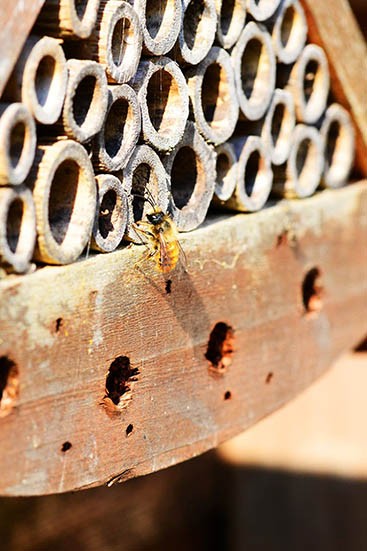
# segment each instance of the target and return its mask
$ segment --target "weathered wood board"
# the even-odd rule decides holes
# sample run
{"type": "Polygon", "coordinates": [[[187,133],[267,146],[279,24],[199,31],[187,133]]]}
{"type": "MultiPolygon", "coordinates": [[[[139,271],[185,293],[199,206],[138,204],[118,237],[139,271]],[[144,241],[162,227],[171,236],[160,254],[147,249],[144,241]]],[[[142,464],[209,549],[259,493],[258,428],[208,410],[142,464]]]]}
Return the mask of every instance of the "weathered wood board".
{"type": "Polygon", "coordinates": [[[149,473],[197,455],[245,429],[292,398],[327,369],[335,357],[361,339],[367,333],[367,181],[336,191],[325,191],[303,201],[285,201],[255,214],[210,218],[203,228],[181,238],[188,260],[188,273],[180,266],[167,280],[146,262],[133,267],[144,251],[137,246],[105,255],[97,255],[67,267],[45,267],[30,275],[10,278],[0,283],[0,318],[1,324],[0,365],[5,366],[6,358],[18,367],[19,395],[8,415],[0,418],[1,472],[0,493],[8,495],[44,494],[78,489],[149,473]],[[127,355],[135,372],[118,406],[105,398],[106,377],[113,360],[127,355]],[[210,333],[217,322],[224,322],[234,329],[233,343],[229,343],[223,370],[211,366],[205,356],[210,333]],[[320,270],[323,289],[322,310],[306,313],[302,297],[302,283],[307,272],[316,266],[320,270]]]}
{"type": "Polygon", "coordinates": [[[3,91],[5,86],[35,20],[38,15],[45,0],[14,0],[10,3],[5,0],[0,0],[0,96],[3,91]]]}

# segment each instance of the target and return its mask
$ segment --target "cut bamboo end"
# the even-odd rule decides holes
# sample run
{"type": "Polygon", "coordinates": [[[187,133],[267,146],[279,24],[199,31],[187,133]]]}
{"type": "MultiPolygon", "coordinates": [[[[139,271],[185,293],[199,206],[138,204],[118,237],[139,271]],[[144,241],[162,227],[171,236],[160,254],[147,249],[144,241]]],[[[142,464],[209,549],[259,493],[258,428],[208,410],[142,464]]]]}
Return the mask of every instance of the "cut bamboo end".
{"type": "Polygon", "coordinates": [[[341,105],[334,103],[327,108],[320,132],[324,146],[324,151],[325,165],[322,183],[327,187],[334,188],[339,188],[345,184],[352,168],[355,155],[355,136],[354,127],[350,115],[341,105]]]}
{"type": "Polygon", "coordinates": [[[166,151],[175,147],[182,137],[189,111],[188,87],[185,78],[178,65],[168,57],[162,57],[144,61],[139,64],[137,73],[132,84],[137,91],[142,117],[142,132],[144,140],[151,145],[161,151],[166,151]]]}
{"type": "Polygon", "coordinates": [[[239,108],[236,94],[235,79],[230,56],[223,48],[213,47],[203,61],[196,67],[187,72],[188,88],[197,127],[201,134],[209,141],[217,145],[227,140],[232,134],[235,128],[238,116],[239,108]]]}
{"type": "Polygon", "coordinates": [[[272,100],[266,115],[261,134],[263,140],[269,147],[271,158],[271,162],[275,165],[282,165],[288,158],[292,143],[293,132],[295,128],[296,121],[294,101],[291,93],[285,90],[275,89],[272,100]]]}
{"type": "Polygon", "coordinates": [[[173,47],[177,39],[180,29],[182,14],[181,0],[162,0],[158,3],[153,0],[139,0],[134,2],[134,8],[138,14],[142,26],[143,38],[143,52],[150,55],[163,55],[169,52],[173,47]]]}
{"type": "Polygon", "coordinates": [[[294,97],[297,117],[299,121],[310,124],[316,123],[320,118],[325,110],[327,102],[330,86],[330,78],[327,58],[322,48],[314,44],[308,44],[303,50],[291,72],[289,82],[289,87],[294,97]]]}
{"type": "Polygon", "coordinates": [[[264,21],[270,18],[275,12],[280,4],[281,0],[247,0],[247,9],[250,14],[258,21],[264,21]]]}
{"type": "Polygon", "coordinates": [[[33,187],[33,195],[36,207],[37,227],[38,237],[35,258],[40,261],[55,264],[67,264],[76,260],[80,255],[87,244],[91,235],[96,207],[96,185],[92,165],[85,149],[79,143],[69,140],[62,140],[50,146],[40,146],[39,153],[39,158],[34,179],[30,183],[33,187]]]}
{"type": "Polygon", "coordinates": [[[226,142],[219,145],[216,149],[216,177],[214,195],[215,202],[222,203],[230,199],[235,189],[237,177],[237,159],[234,147],[230,142],[226,142]]]}
{"type": "Polygon", "coordinates": [[[246,6],[244,0],[233,0],[229,2],[226,0],[217,0],[215,1],[217,16],[217,29],[216,36],[218,41],[222,47],[228,49],[232,47],[238,39],[244,27],[246,19],[246,6]]]}
{"type": "Polygon", "coordinates": [[[36,120],[43,124],[54,124],[60,116],[65,96],[67,80],[67,71],[65,55],[59,41],[53,38],[47,37],[40,38],[36,36],[31,36],[26,43],[15,67],[4,94],[5,99],[20,101],[26,105],[36,120]]]}
{"type": "Polygon", "coordinates": [[[227,208],[244,212],[251,212],[259,210],[264,206],[270,194],[273,177],[269,151],[261,138],[257,136],[249,136],[245,138],[234,138],[231,142],[236,150],[237,160],[237,180],[235,189],[233,195],[226,203],[227,208]]]}
{"type": "Polygon", "coordinates": [[[36,144],[36,126],[33,118],[26,106],[21,103],[3,104],[0,104],[0,185],[18,185],[22,183],[28,175],[34,159],[36,144]]]}
{"type": "Polygon", "coordinates": [[[48,0],[37,21],[37,25],[46,32],[55,36],[61,36],[72,39],[87,38],[89,37],[95,25],[100,2],[100,0],[48,0]]]}
{"type": "Polygon", "coordinates": [[[179,231],[190,231],[199,226],[204,220],[214,193],[215,179],[215,152],[205,141],[192,122],[188,120],[182,140],[175,149],[163,158],[163,163],[170,177],[171,204],[170,211],[179,231]]]}
{"type": "Polygon", "coordinates": [[[26,272],[29,268],[35,245],[36,239],[36,217],[34,204],[32,194],[30,190],[24,187],[19,187],[15,188],[0,188],[0,260],[3,267],[8,271],[13,271],[19,273],[26,272]]]}
{"type": "Polygon", "coordinates": [[[178,48],[177,55],[183,62],[194,65],[200,63],[208,53],[213,44],[216,32],[217,22],[217,17],[215,4],[215,0],[182,0],[183,14],[183,20],[178,39],[178,48]]]}
{"type": "Polygon", "coordinates": [[[272,34],[272,39],[275,53],[279,62],[286,64],[294,63],[302,52],[306,42],[308,29],[305,14],[299,0],[285,0],[281,4],[274,23],[272,34]]]}
{"type": "Polygon", "coordinates": [[[127,163],[139,138],[141,127],[141,114],[136,93],[130,86],[125,84],[121,85],[111,85],[108,87],[109,91],[107,113],[101,130],[95,139],[94,152],[95,165],[99,169],[113,171],[121,170],[127,163]]]}
{"type": "Polygon", "coordinates": [[[265,114],[275,88],[276,66],[275,56],[270,35],[265,28],[251,21],[245,27],[237,43],[234,47],[232,53],[232,60],[235,76],[237,95],[240,107],[243,114],[248,120],[258,120],[265,114]]]}
{"type": "Polygon", "coordinates": [[[108,174],[101,174],[96,177],[97,189],[97,204],[96,213],[93,230],[93,237],[91,243],[91,248],[103,252],[111,252],[117,248],[122,239],[126,229],[128,213],[128,202],[127,195],[120,180],[115,176],[108,174]]]}
{"type": "Polygon", "coordinates": [[[62,119],[65,132],[70,138],[73,138],[82,143],[89,140],[101,130],[107,108],[108,100],[108,92],[106,76],[102,66],[94,61],[70,59],[67,63],[68,71],[68,81],[62,119]]]}
{"type": "Polygon", "coordinates": [[[291,151],[286,165],[279,167],[275,170],[273,190],[277,194],[289,198],[302,198],[307,197],[313,194],[319,185],[324,166],[323,149],[323,143],[319,131],[314,127],[298,124],[295,129],[293,136],[291,151]]]}
{"type": "Polygon", "coordinates": [[[147,202],[142,199],[147,189],[152,196],[157,206],[161,208],[163,212],[167,212],[169,201],[168,180],[168,176],[160,159],[156,152],[150,147],[146,145],[141,145],[136,147],[127,165],[122,172],[122,181],[124,188],[127,193],[129,198],[128,205],[128,220],[126,236],[129,240],[139,243],[142,241],[141,236],[136,233],[132,225],[135,222],[141,221],[152,208],[147,202]]]}
{"type": "Polygon", "coordinates": [[[94,59],[102,64],[105,68],[110,82],[125,83],[134,77],[140,59],[142,48],[142,31],[140,22],[137,14],[133,7],[127,2],[119,0],[109,0],[100,2],[102,10],[98,19],[96,27],[86,45],[86,50],[94,59]]]}

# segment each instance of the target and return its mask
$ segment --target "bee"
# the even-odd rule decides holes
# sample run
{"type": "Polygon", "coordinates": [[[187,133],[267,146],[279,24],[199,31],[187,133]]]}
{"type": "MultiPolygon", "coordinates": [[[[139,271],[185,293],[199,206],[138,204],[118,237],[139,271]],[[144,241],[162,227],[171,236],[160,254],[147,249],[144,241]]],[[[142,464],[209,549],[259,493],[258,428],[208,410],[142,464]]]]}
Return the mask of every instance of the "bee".
{"type": "Polygon", "coordinates": [[[156,204],[149,190],[146,190],[147,196],[134,194],[135,197],[139,197],[149,203],[152,208],[146,215],[146,220],[141,220],[131,225],[138,235],[141,236],[144,243],[148,248],[147,253],[142,260],[146,258],[151,258],[155,263],[156,270],[162,273],[169,273],[175,268],[180,258],[185,259],[185,256],[178,239],[178,231],[174,222],[168,213],[164,213],[160,207],[156,204]]]}

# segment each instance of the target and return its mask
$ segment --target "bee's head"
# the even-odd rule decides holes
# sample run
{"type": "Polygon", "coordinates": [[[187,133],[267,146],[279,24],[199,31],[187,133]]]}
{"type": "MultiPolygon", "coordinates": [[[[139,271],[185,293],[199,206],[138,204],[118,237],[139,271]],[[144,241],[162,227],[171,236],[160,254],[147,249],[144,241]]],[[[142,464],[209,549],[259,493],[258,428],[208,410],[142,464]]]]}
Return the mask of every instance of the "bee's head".
{"type": "Polygon", "coordinates": [[[146,215],[148,220],[151,224],[156,225],[162,222],[163,218],[164,218],[164,214],[161,210],[157,210],[146,215]]]}

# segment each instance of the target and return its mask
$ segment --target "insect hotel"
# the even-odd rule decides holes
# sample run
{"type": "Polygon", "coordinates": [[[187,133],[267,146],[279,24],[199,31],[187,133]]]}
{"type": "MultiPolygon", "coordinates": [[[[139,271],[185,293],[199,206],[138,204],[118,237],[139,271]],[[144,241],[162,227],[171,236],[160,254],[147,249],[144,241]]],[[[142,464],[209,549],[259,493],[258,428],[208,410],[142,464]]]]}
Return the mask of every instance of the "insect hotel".
{"type": "Polygon", "coordinates": [[[119,0],[16,0],[4,4],[1,11],[0,200],[0,390],[1,494],[10,496],[58,493],[122,481],[170,466],[209,450],[279,408],[326,371],[336,357],[365,337],[367,312],[367,184],[366,46],[345,0],[330,3],[317,0],[137,0],[130,2],[119,0]]]}

